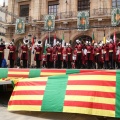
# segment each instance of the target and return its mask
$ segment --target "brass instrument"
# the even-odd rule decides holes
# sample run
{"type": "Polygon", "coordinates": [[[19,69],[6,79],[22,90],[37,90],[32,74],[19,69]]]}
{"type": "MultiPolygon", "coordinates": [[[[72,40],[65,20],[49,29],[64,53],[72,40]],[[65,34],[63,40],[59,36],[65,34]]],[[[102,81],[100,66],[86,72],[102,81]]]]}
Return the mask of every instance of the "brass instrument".
{"type": "Polygon", "coordinates": [[[26,38],[24,38],[23,41],[24,44],[27,45],[29,44],[29,40],[26,38]]]}

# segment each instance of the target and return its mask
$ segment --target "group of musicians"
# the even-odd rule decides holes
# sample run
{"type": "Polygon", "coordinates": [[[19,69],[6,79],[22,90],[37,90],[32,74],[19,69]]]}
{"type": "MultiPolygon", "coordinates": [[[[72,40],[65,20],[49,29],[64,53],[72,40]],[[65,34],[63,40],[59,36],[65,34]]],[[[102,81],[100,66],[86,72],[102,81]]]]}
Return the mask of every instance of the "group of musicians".
{"type": "MultiPolygon", "coordinates": [[[[52,46],[49,44],[47,44],[46,53],[43,53],[42,41],[37,41],[37,43],[35,47],[34,48],[35,52],[35,56],[34,59],[36,62],[36,68],[46,67],[47,68],[59,68],[57,69],[64,68],[74,68],[79,69],[83,68],[92,69],[115,69],[117,65],[117,68],[120,68],[120,54],[119,50],[120,42],[116,44],[114,42],[111,38],[109,41],[108,39],[104,45],[102,42],[96,43],[92,43],[89,41],[85,41],[87,42],[83,43],[79,40],[76,40],[76,43],[75,48],[72,48],[70,43],[66,43],[66,44],[63,48],[59,41],[56,42],[56,45],[52,46]]],[[[23,62],[23,68],[27,68],[28,58],[28,50],[31,48],[28,46],[28,42],[30,42],[26,39],[27,40],[23,40],[23,44],[24,43],[21,47],[21,51],[22,51],[20,60],[21,59],[23,62]]],[[[12,40],[8,46],[9,52],[8,60],[10,61],[10,68],[12,68],[14,67],[14,63],[16,59],[15,55],[16,47],[14,44],[14,40],[12,40]]],[[[5,44],[4,46],[4,41],[1,40],[0,43],[0,66],[4,57],[4,49],[6,49],[5,44]]]]}

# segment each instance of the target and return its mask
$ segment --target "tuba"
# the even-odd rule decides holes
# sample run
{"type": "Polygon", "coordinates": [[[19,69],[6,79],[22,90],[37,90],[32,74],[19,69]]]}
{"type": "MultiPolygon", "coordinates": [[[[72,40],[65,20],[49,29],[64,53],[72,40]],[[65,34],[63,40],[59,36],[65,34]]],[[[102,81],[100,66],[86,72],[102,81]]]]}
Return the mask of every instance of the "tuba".
{"type": "Polygon", "coordinates": [[[26,38],[24,38],[23,41],[24,44],[27,45],[29,44],[29,40],[26,38]]]}
{"type": "Polygon", "coordinates": [[[42,44],[41,40],[38,40],[37,43],[38,46],[41,46],[42,44]]]}

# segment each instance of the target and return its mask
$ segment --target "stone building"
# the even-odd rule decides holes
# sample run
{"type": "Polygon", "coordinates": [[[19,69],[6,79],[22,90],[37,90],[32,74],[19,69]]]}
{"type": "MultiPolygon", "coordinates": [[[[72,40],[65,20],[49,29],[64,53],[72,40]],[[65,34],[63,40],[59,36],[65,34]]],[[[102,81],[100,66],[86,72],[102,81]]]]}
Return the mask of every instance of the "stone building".
{"type": "MultiPolygon", "coordinates": [[[[64,37],[66,42],[68,42],[71,40],[72,45],[74,46],[76,38],[77,39],[88,40],[92,40],[92,34],[94,31],[94,35],[95,41],[98,41],[103,40],[104,32],[106,38],[114,36],[113,35],[115,29],[117,33],[117,37],[118,41],[120,39],[119,32],[120,28],[118,27],[110,27],[111,25],[111,9],[116,7],[120,7],[120,0],[8,0],[8,11],[12,13],[14,15],[7,15],[6,30],[6,37],[7,41],[9,41],[14,38],[16,46],[18,46],[22,43],[24,36],[26,36],[29,34],[33,35],[31,36],[36,36],[36,38],[41,40],[44,44],[45,39],[48,34],[48,31],[43,31],[44,25],[44,16],[48,14],[54,14],[55,16],[55,30],[51,32],[49,37],[52,42],[54,38],[55,33],[57,38],[59,40],[63,39],[62,38],[62,34],[64,33],[64,37]],[[85,10],[89,10],[90,12],[89,23],[91,27],[86,31],[79,31],[77,28],[77,17],[78,11],[82,11],[85,10]],[[25,21],[25,33],[23,34],[15,34],[15,22],[17,17],[14,16],[23,17],[24,17],[25,21]]],[[[32,61],[30,61],[32,64],[33,60],[33,55],[29,57],[32,57],[32,61]]]]}

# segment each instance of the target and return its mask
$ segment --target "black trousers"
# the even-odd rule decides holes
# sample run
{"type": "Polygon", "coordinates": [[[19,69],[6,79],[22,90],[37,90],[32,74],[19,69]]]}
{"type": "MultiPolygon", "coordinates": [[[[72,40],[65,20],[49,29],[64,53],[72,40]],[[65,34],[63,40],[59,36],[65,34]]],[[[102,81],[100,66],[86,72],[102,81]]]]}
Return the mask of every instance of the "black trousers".
{"type": "Polygon", "coordinates": [[[68,59],[67,64],[68,69],[71,68],[71,63],[70,59],[71,55],[68,55],[68,59]]]}
{"type": "Polygon", "coordinates": [[[100,68],[100,64],[99,57],[100,59],[99,55],[96,55],[95,58],[96,64],[97,62],[98,70],[100,68]]]}
{"type": "Polygon", "coordinates": [[[40,60],[36,60],[36,68],[40,68],[40,60]]]}
{"type": "Polygon", "coordinates": [[[57,68],[61,68],[61,63],[62,63],[61,59],[61,55],[58,55],[57,66],[57,68]]]}
{"type": "Polygon", "coordinates": [[[113,68],[113,61],[114,63],[113,58],[113,52],[109,52],[109,60],[110,68],[113,68]]]}
{"type": "Polygon", "coordinates": [[[23,61],[23,68],[27,68],[27,60],[25,58],[23,61]]]}
{"type": "Polygon", "coordinates": [[[92,68],[92,61],[90,59],[90,53],[87,53],[87,59],[88,57],[87,64],[87,68],[90,69],[92,68]]]}
{"type": "Polygon", "coordinates": [[[63,60],[63,68],[67,68],[67,65],[66,60],[63,60]]]}
{"type": "Polygon", "coordinates": [[[82,57],[81,59],[82,54],[80,53],[77,54],[77,59],[76,64],[77,62],[76,66],[79,70],[80,69],[82,64],[82,57]]]}
{"type": "Polygon", "coordinates": [[[0,68],[2,64],[2,53],[0,53],[0,68]]]}
{"type": "Polygon", "coordinates": [[[10,59],[10,68],[14,68],[14,60],[12,59],[10,59]]]}
{"type": "Polygon", "coordinates": [[[47,68],[51,68],[51,66],[50,55],[47,55],[47,68]]]}

